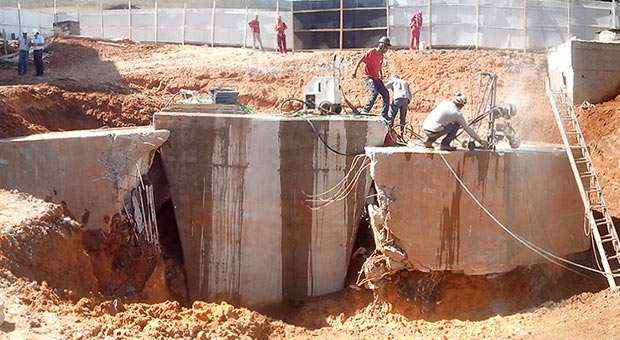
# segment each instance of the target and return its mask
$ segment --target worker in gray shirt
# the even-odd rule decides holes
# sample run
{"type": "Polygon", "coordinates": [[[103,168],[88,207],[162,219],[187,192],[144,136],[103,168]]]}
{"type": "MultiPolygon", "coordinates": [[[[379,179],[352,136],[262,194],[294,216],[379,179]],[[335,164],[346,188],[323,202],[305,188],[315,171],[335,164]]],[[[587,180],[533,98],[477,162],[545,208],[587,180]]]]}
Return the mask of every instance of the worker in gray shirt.
{"type": "Polygon", "coordinates": [[[397,114],[400,114],[400,123],[401,127],[405,127],[408,107],[411,99],[411,91],[408,83],[400,77],[393,75],[388,80],[384,87],[393,91],[392,101],[390,107],[390,113],[388,117],[388,123],[389,127],[392,127],[397,114]]]}
{"type": "Polygon", "coordinates": [[[464,107],[467,102],[466,96],[460,92],[455,95],[452,101],[443,101],[427,116],[423,123],[422,128],[427,137],[424,144],[427,148],[432,148],[435,141],[440,137],[445,135],[441,142],[441,150],[450,151],[457,150],[449,144],[456,138],[459,129],[462,128],[474,139],[483,146],[486,146],[486,142],[481,139],[478,135],[468,124],[466,120],[460,111],[464,107]]]}
{"type": "Polygon", "coordinates": [[[23,32],[21,38],[20,36],[18,40],[19,48],[18,71],[18,75],[26,75],[28,70],[28,62],[29,52],[32,44],[26,32],[23,32]]]}

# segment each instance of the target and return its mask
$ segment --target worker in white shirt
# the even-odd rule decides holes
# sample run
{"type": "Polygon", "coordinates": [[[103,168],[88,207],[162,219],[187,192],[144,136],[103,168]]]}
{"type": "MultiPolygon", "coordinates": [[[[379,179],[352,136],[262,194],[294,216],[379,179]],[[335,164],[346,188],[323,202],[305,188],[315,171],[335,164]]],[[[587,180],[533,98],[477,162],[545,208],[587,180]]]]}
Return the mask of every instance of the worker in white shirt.
{"type": "Polygon", "coordinates": [[[423,123],[422,128],[427,137],[424,144],[427,148],[433,148],[433,143],[440,137],[445,135],[441,142],[441,150],[450,151],[454,151],[457,149],[449,144],[456,138],[459,129],[462,128],[474,139],[483,146],[486,146],[486,142],[481,139],[478,135],[468,124],[466,120],[460,111],[464,107],[467,102],[466,96],[460,92],[455,95],[452,101],[443,101],[427,116],[423,123]]]}
{"type": "Polygon", "coordinates": [[[43,62],[43,51],[45,47],[45,42],[43,37],[38,30],[34,30],[33,49],[33,55],[36,72],[36,76],[43,76],[44,69],[43,62]]]}
{"type": "Polygon", "coordinates": [[[31,41],[28,37],[27,32],[22,32],[22,36],[18,40],[19,48],[18,71],[18,75],[27,75],[28,71],[28,59],[31,45],[31,41]]]}
{"type": "Polygon", "coordinates": [[[384,87],[393,91],[392,101],[390,107],[390,113],[388,117],[388,123],[389,127],[392,127],[397,114],[400,114],[400,126],[404,127],[406,123],[407,110],[411,99],[411,93],[409,85],[407,82],[398,76],[393,75],[388,80],[384,87]]]}

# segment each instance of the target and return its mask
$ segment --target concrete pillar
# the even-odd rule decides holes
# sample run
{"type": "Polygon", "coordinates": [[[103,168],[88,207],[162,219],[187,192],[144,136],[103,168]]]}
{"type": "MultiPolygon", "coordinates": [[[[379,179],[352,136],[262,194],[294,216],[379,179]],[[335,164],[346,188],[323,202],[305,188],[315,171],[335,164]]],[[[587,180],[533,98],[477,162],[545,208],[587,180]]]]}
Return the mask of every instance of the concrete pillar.
{"type": "MultiPolygon", "coordinates": [[[[390,212],[377,228],[388,227],[398,245],[406,254],[411,267],[420,270],[451,270],[473,275],[506,272],[520,266],[542,263],[546,260],[507,234],[471,199],[446,166],[438,152],[418,147],[414,148],[368,148],[367,153],[373,161],[371,172],[377,191],[379,209],[390,212]],[[402,180],[403,169],[408,169],[407,181],[402,180]]],[[[583,230],[584,208],[565,151],[559,146],[522,147],[516,150],[442,152],[445,158],[468,188],[494,216],[519,236],[558,256],[563,256],[588,250],[591,242],[583,230]]]]}
{"type": "MultiPolygon", "coordinates": [[[[343,288],[368,179],[363,175],[358,186],[348,198],[320,210],[310,210],[309,195],[324,192],[339,182],[354,158],[337,155],[326,149],[304,119],[261,115],[168,113],[155,114],[154,126],[171,130],[170,142],[162,149],[162,159],[169,179],[184,255],[190,299],[223,300],[248,306],[268,305],[288,299],[300,299],[334,292],[343,288]]],[[[376,119],[359,119],[336,116],[311,119],[333,148],[348,152],[362,152],[364,146],[381,144],[385,135],[384,126],[376,119]]]]}

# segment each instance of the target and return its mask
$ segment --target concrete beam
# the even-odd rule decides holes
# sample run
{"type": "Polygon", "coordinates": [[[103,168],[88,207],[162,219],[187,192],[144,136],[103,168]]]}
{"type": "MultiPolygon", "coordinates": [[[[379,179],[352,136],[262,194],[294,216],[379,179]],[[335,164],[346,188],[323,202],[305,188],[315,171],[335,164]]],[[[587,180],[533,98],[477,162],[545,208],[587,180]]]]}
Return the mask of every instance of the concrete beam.
{"type": "Polygon", "coordinates": [[[46,200],[64,204],[74,218],[84,224],[87,229],[98,229],[107,230],[115,215],[119,214],[123,208],[123,201],[127,195],[139,182],[138,173],[142,175],[148,171],[154,153],[167,138],[169,132],[146,127],[133,128],[90,130],[48,133],[0,140],[0,188],[15,189],[46,200]]]}
{"type": "MultiPolygon", "coordinates": [[[[171,130],[170,140],[162,149],[162,158],[169,181],[184,255],[190,299],[221,300],[252,306],[268,305],[290,299],[298,299],[330,293],[342,289],[368,183],[366,176],[362,176],[356,188],[348,198],[319,210],[310,210],[309,195],[325,192],[338,183],[348,170],[353,158],[334,154],[322,144],[304,119],[265,115],[221,114],[162,112],[154,116],[155,128],[171,130]]],[[[363,153],[364,146],[382,144],[386,131],[378,119],[333,116],[309,118],[332,147],[347,153],[363,153]]]]}
{"type": "MultiPolygon", "coordinates": [[[[367,148],[367,153],[372,160],[371,175],[378,193],[379,214],[385,217],[381,225],[373,225],[374,229],[390,231],[398,247],[407,254],[406,266],[424,271],[435,270],[449,270],[473,275],[506,272],[518,267],[547,261],[507,234],[482,211],[460,186],[443,161],[437,151],[429,151],[421,147],[409,148],[367,148]]],[[[443,153],[450,164],[473,193],[499,220],[525,239],[559,256],[564,256],[589,249],[590,243],[583,230],[584,210],[565,152],[558,147],[526,147],[516,150],[457,152],[443,153]]]]}
{"type": "Polygon", "coordinates": [[[549,51],[548,56],[549,73],[553,90],[559,90],[563,83],[574,105],[580,105],[585,101],[595,104],[615,98],[620,92],[620,43],[613,42],[609,43],[594,41],[571,40],[549,51]]]}

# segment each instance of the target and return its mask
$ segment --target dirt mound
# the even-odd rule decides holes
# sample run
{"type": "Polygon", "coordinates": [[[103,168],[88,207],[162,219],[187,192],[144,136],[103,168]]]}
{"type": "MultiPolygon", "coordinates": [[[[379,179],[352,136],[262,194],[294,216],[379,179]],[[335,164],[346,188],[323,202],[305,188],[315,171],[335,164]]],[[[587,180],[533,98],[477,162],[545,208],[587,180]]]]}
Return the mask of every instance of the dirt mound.
{"type": "MultiPolygon", "coordinates": [[[[585,291],[597,291],[605,283],[601,280],[593,281],[549,265],[525,268],[502,275],[474,277],[456,274],[439,276],[420,273],[402,273],[384,286],[374,297],[370,291],[359,291],[349,288],[337,294],[283,306],[277,306],[263,314],[226,303],[197,301],[185,308],[180,302],[143,303],[152,299],[168,299],[172,296],[164,290],[167,267],[159,261],[142,293],[115,297],[96,291],[98,280],[93,267],[102,264],[100,260],[89,256],[82,247],[82,230],[78,224],[65,217],[60,206],[12,192],[0,191],[0,266],[3,270],[0,276],[0,292],[7,311],[8,323],[0,327],[0,331],[15,336],[29,337],[45,335],[55,337],[195,337],[199,338],[226,337],[246,337],[257,338],[299,336],[353,336],[360,337],[381,336],[522,336],[531,335],[548,336],[583,331],[567,325],[574,321],[582,328],[585,324],[582,312],[593,313],[602,326],[620,313],[618,296],[605,293],[586,293],[557,304],[549,303],[585,291]],[[521,311],[535,307],[529,313],[521,311]]],[[[595,335],[616,335],[611,328],[595,327],[595,335]]]]}
{"type": "Polygon", "coordinates": [[[614,215],[620,215],[620,205],[616,203],[620,201],[620,95],[613,100],[591,107],[587,107],[579,112],[579,117],[587,140],[593,155],[595,164],[600,172],[607,201],[614,215]]]}
{"type": "Polygon", "coordinates": [[[74,221],[65,217],[61,206],[45,202],[27,195],[0,190],[0,258],[0,269],[9,271],[8,276],[23,277],[35,281],[44,281],[57,288],[70,290],[82,295],[99,290],[99,283],[93,274],[93,269],[89,256],[83,249],[82,240],[81,226],[74,221]]]}
{"type": "Polygon", "coordinates": [[[61,131],[98,128],[106,126],[113,127],[148,125],[152,114],[160,109],[163,104],[159,98],[152,98],[139,94],[126,94],[111,92],[105,93],[94,91],[69,88],[43,84],[41,85],[0,87],[0,138],[52,131],[61,131]]]}

